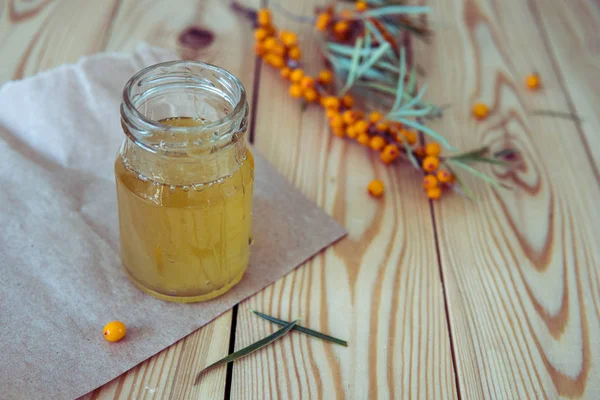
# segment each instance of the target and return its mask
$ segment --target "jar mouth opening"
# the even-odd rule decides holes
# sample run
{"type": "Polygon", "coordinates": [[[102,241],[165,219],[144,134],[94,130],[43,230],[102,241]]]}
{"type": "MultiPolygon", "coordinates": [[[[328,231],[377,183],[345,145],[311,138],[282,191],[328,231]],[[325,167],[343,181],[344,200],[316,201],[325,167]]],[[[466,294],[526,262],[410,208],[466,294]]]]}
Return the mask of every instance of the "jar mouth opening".
{"type": "Polygon", "coordinates": [[[121,115],[126,134],[136,143],[152,151],[157,151],[157,143],[149,143],[147,138],[157,133],[165,133],[187,138],[181,142],[171,141],[168,147],[172,149],[188,148],[192,145],[198,145],[219,142],[229,139],[236,131],[245,130],[247,110],[246,90],[240,80],[227,70],[211,64],[197,61],[180,60],[154,64],[141,70],[131,77],[124,87],[121,108],[121,115]],[[179,126],[160,122],[166,118],[195,117],[191,115],[171,115],[156,119],[150,117],[140,110],[140,106],[155,93],[168,90],[177,91],[191,95],[194,91],[220,98],[226,107],[215,119],[202,119],[202,124],[179,126]],[[212,133],[209,140],[196,139],[203,134],[212,133]]]}

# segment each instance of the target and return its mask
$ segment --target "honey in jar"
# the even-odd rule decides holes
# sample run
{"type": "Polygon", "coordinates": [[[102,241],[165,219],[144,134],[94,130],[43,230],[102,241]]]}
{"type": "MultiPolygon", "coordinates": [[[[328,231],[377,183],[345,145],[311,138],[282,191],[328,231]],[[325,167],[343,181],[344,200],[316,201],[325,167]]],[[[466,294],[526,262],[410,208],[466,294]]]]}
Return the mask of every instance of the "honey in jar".
{"type": "Polygon", "coordinates": [[[205,301],[223,294],[241,280],[248,264],[251,232],[251,219],[254,173],[254,160],[246,139],[248,109],[244,88],[237,78],[221,68],[198,62],[179,61],[155,65],[139,72],[126,84],[121,109],[122,125],[126,135],[115,164],[119,217],[121,253],[124,268],[134,284],[144,291],[161,299],[179,302],[205,301]]]}

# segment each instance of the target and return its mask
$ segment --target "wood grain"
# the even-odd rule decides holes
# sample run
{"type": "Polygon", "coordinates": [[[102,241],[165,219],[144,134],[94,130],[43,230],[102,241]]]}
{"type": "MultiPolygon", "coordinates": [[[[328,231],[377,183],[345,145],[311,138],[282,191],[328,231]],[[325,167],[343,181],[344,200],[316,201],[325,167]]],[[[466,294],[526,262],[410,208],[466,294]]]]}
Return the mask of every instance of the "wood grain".
{"type": "MultiPolygon", "coordinates": [[[[600,394],[600,371],[597,361],[600,357],[600,253],[596,238],[600,237],[600,214],[596,205],[600,193],[591,158],[574,122],[553,118],[528,116],[528,110],[541,109],[569,111],[570,105],[559,76],[568,75],[559,63],[553,63],[530,3],[466,0],[455,2],[433,0],[434,19],[441,28],[423,62],[428,68],[429,98],[438,103],[451,103],[452,107],[435,127],[460,148],[467,149],[489,144],[494,151],[506,146],[515,147],[521,154],[512,171],[483,168],[512,187],[512,191],[493,188],[468,177],[466,182],[475,189],[478,200],[472,204],[459,197],[449,197],[435,206],[435,217],[455,350],[460,392],[463,398],[598,398],[600,394]],[[470,115],[470,107],[476,100],[490,104],[491,116],[485,121],[477,124],[470,115]],[[541,91],[532,93],[525,88],[524,76],[538,70],[544,86],[541,91]]],[[[544,2],[544,9],[567,5],[557,1],[544,2]]],[[[570,77],[581,86],[586,84],[586,76],[570,77]]],[[[598,57],[587,53],[592,65],[598,65],[598,57]]]]}
{"type": "MultiPolygon", "coordinates": [[[[260,352],[234,363],[231,399],[301,399],[456,398],[449,340],[429,206],[420,189],[421,178],[406,165],[401,168],[387,168],[360,146],[331,136],[322,110],[315,106],[302,113],[299,101],[289,98],[286,84],[271,67],[262,66],[261,73],[255,145],[266,157],[305,194],[347,227],[351,235],[267,289],[240,305],[234,346],[239,349],[274,331],[275,327],[248,312],[251,308],[288,320],[300,317],[305,326],[348,340],[349,347],[345,348],[293,333],[260,352]],[[374,177],[384,180],[387,188],[386,197],[380,200],[370,199],[365,188],[374,177]]],[[[276,21],[282,27],[298,32],[302,42],[301,46],[310,73],[315,74],[322,64],[310,25],[301,25],[277,16],[276,21]]],[[[316,1],[298,2],[277,2],[299,15],[312,15],[314,6],[325,3],[316,1]]]]}

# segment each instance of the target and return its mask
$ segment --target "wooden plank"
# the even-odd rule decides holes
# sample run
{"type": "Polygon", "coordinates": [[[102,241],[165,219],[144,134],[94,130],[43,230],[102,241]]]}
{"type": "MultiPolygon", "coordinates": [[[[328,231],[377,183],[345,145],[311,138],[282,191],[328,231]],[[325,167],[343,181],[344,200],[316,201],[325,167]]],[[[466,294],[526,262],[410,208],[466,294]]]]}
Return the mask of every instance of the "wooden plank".
{"type": "MultiPolygon", "coordinates": [[[[303,113],[299,102],[287,95],[287,85],[271,67],[262,66],[255,146],[303,192],[349,229],[350,236],[265,290],[240,305],[234,347],[240,349],[277,329],[247,311],[253,308],[287,320],[301,317],[303,325],[349,340],[348,349],[294,333],[261,351],[234,363],[231,397],[237,399],[335,399],[350,398],[363,399],[420,397],[425,398],[455,398],[456,394],[444,305],[429,206],[420,188],[421,178],[413,172],[410,166],[386,167],[360,146],[331,136],[323,113],[316,105],[303,113]],[[385,180],[387,195],[381,200],[370,199],[365,187],[374,178],[385,180]]],[[[304,59],[313,75],[322,64],[310,24],[301,25],[277,16],[276,24],[299,33],[304,59]]],[[[298,15],[312,15],[314,6],[326,1],[277,2],[298,15]]]]}
{"type": "Polygon", "coordinates": [[[118,0],[97,1],[87,0],[37,1],[4,1],[0,11],[0,82],[11,79],[18,79],[64,63],[73,63],[81,56],[101,51],[108,34],[108,30],[117,8],[118,0]]]}
{"type": "MultiPolygon", "coordinates": [[[[451,195],[435,205],[435,217],[454,344],[460,391],[463,398],[547,398],[570,397],[598,398],[600,394],[600,369],[596,360],[600,359],[600,251],[596,243],[600,234],[600,215],[596,206],[600,193],[591,160],[573,122],[554,118],[528,116],[528,110],[539,109],[569,111],[569,105],[556,68],[545,46],[530,2],[460,1],[432,0],[433,18],[440,28],[429,50],[420,56],[428,72],[429,98],[438,103],[451,103],[452,107],[435,127],[460,148],[469,150],[488,143],[494,151],[509,145],[522,153],[512,172],[490,168],[482,169],[515,188],[511,191],[491,187],[475,179],[465,178],[478,197],[474,203],[451,195]],[[491,114],[486,121],[477,123],[470,115],[471,106],[476,100],[490,104],[491,114]],[[524,77],[537,69],[545,85],[538,93],[525,89],[524,77]]],[[[565,30],[580,30],[580,19],[568,18],[565,30]]],[[[585,75],[569,77],[579,88],[589,83],[585,75]]],[[[598,54],[585,53],[590,64],[598,65],[598,54]]],[[[544,8],[559,7],[560,0],[544,3],[544,8]]],[[[587,28],[592,36],[600,27],[596,24],[587,28]]],[[[587,91],[573,96],[587,96],[587,91]]]]}

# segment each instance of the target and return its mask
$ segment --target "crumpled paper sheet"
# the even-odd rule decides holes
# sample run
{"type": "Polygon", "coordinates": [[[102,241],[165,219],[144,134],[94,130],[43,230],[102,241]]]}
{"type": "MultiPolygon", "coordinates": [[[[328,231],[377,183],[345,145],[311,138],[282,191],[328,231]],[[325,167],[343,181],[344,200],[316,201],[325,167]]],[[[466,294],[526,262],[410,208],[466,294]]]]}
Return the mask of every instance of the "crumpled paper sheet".
{"type": "Polygon", "coordinates": [[[226,295],[209,302],[186,305],[163,302],[141,292],[128,281],[120,263],[113,163],[123,135],[120,125],[119,107],[123,85],[134,73],[148,65],[175,58],[171,52],[142,45],[134,54],[99,54],[84,58],[75,65],[66,65],[24,80],[4,84],[0,89],[0,339],[0,398],[46,399],[75,398],[95,389],[201,327],[239,302],[266,287],[345,234],[344,229],[291,186],[256,152],[256,177],[253,222],[254,242],[249,268],[241,283],[226,295]],[[112,344],[105,341],[101,332],[105,323],[117,319],[128,325],[128,336],[121,342],[112,344]]]}

